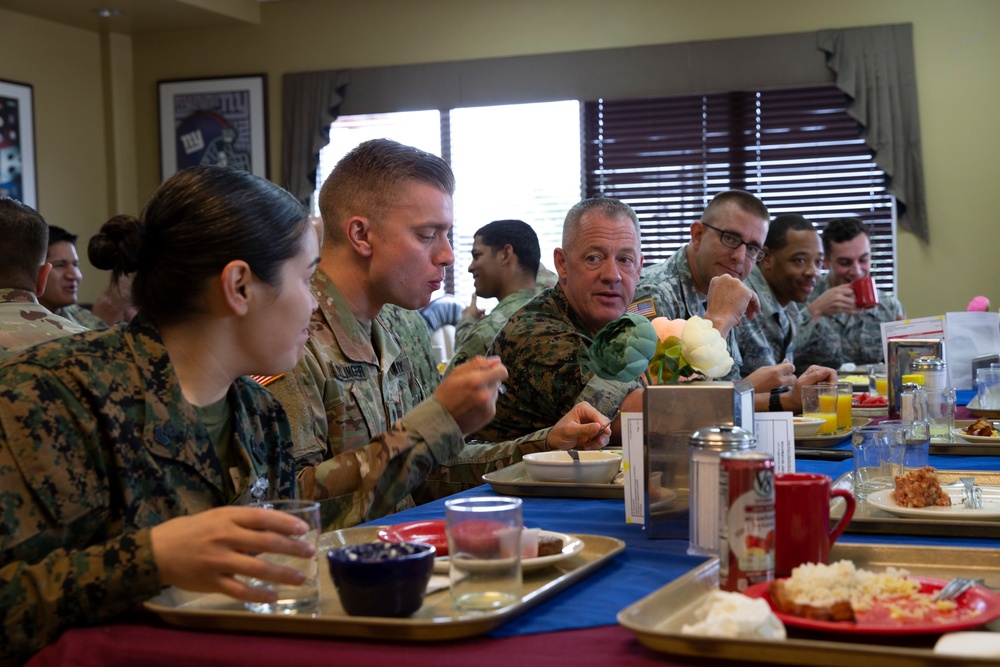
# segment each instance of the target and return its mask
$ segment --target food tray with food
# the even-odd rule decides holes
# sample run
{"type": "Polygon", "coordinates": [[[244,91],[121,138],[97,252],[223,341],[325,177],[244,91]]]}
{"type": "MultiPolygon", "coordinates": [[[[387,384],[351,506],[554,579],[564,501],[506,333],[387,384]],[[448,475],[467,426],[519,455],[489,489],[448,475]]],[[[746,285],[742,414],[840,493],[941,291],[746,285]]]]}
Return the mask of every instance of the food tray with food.
{"type": "Polygon", "coordinates": [[[447,586],[426,596],[422,607],[409,618],[387,618],[346,615],[326,566],[326,552],[348,544],[378,541],[379,526],[362,526],[322,534],[317,555],[320,560],[320,609],[312,615],[291,616],[256,614],[244,610],[242,603],[221,594],[193,593],[170,588],[146,603],[145,607],[169,624],[197,629],[346,637],[361,639],[420,641],[440,641],[476,636],[492,630],[601,568],[625,548],[624,542],[615,538],[595,535],[573,535],[584,544],[572,556],[523,574],[523,595],[520,603],[495,611],[471,613],[452,610],[447,586]]]}
{"type": "Polygon", "coordinates": [[[624,499],[624,489],[621,472],[611,483],[596,484],[589,483],[540,482],[532,479],[528,474],[522,461],[509,466],[483,475],[483,480],[491,485],[493,489],[502,494],[523,497],[599,498],[624,499]]]}
{"type": "MultiPolygon", "coordinates": [[[[954,536],[992,538],[1000,538],[1000,517],[972,518],[969,512],[962,512],[960,508],[912,513],[902,516],[884,510],[885,494],[880,492],[873,503],[866,500],[858,502],[852,519],[846,528],[846,532],[869,533],[885,533],[909,535],[954,536]]],[[[1000,471],[971,471],[937,470],[937,478],[942,487],[953,490],[960,482],[961,477],[971,476],[981,488],[1000,487],[1000,471]]],[[[854,476],[852,471],[844,474],[834,482],[834,488],[842,488],[853,491],[854,476]]],[[[844,508],[844,502],[838,499],[831,504],[831,519],[839,518],[844,508]]]]}
{"type": "MultiPolygon", "coordinates": [[[[932,651],[939,634],[897,634],[890,632],[873,635],[850,632],[832,632],[820,627],[800,627],[786,624],[787,638],[783,640],[725,638],[684,634],[681,627],[695,622],[697,610],[718,586],[718,559],[713,559],[618,613],[618,622],[634,633],[642,644],[654,650],[673,655],[770,664],[814,665],[828,667],[854,667],[867,664],[895,667],[995,664],[995,660],[946,656],[932,651]]],[[[916,550],[904,545],[869,545],[836,543],[831,550],[830,561],[849,560],[858,567],[880,572],[891,566],[908,570],[912,575],[939,581],[963,576],[984,580],[983,596],[995,598],[989,589],[1000,587],[1000,552],[991,549],[931,547],[916,550]]],[[[1000,631],[1000,622],[996,621],[980,628],[990,632],[1000,631]]]]}
{"type": "Polygon", "coordinates": [[[983,438],[960,433],[973,424],[975,420],[955,420],[955,428],[952,433],[952,442],[941,438],[932,437],[930,445],[930,454],[969,456],[1000,456],[1000,437],[994,437],[983,438]]]}
{"type": "MultiPolygon", "coordinates": [[[[844,428],[832,434],[819,434],[812,436],[801,438],[795,437],[795,443],[796,448],[814,449],[832,447],[849,440],[852,432],[851,430],[844,428]]],[[[852,427],[858,427],[867,425],[871,423],[871,419],[855,415],[852,419],[852,427]]]]}

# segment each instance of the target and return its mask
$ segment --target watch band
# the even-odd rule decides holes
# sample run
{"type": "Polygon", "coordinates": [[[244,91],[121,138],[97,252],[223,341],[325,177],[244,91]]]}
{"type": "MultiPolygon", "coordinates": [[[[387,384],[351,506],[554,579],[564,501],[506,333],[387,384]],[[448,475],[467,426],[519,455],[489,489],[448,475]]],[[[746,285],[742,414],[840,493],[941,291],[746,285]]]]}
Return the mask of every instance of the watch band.
{"type": "Polygon", "coordinates": [[[778,387],[770,391],[769,406],[769,411],[774,412],[780,412],[785,411],[779,397],[789,389],[786,387],[778,387]]]}

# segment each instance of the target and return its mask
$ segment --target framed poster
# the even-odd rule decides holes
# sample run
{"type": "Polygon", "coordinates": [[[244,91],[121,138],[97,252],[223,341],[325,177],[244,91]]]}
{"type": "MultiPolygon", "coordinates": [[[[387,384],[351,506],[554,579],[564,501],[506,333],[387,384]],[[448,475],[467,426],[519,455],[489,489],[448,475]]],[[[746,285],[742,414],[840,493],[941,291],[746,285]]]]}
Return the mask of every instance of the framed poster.
{"type": "Polygon", "coordinates": [[[239,77],[165,81],[158,83],[160,135],[161,178],[166,179],[180,169],[200,165],[226,165],[246,170],[264,178],[268,177],[266,106],[266,77],[261,75],[239,77]]]}
{"type": "Polygon", "coordinates": [[[36,209],[38,208],[37,197],[36,172],[33,113],[33,90],[31,85],[4,81],[0,81],[0,196],[8,196],[36,209]]]}

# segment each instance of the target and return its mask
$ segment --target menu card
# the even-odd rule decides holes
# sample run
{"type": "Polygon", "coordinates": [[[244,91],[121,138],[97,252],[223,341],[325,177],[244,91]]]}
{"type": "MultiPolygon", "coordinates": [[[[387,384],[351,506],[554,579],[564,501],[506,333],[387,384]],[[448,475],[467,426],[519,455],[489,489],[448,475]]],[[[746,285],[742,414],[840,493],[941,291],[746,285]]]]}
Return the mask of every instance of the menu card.
{"type": "Polygon", "coordinates": [[[795,472],[795,462],[793,414],[789,412],[756,412],[754,416],[754,431],[757,438],[757,451],[771,455],[775,463],[775,473],[795,472]]]}
{"type": "Polygon", "coordinates": [[[624,485],[626,523],[645,524],[645,486],[643,412],[622,412],[621,417],[621,429],[623,453],[624,485]]]}

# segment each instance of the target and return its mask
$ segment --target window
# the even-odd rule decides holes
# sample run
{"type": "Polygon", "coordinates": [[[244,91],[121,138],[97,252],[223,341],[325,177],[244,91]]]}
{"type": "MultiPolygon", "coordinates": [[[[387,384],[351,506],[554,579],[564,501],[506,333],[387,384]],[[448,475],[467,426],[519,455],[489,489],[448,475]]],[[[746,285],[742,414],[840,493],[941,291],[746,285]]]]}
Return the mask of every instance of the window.
{"type": "MultiPolygon", "coordinates": [[[[689,239],[689,229],[713,195],[730,188],[746,189],[761,198],[773,216],[796,211],[821,226],[833,218],[850,216],[862,218],[871,230],[873,271],[880,288],[895,292],[894,200],[885,190],[885,174],[875,166],[870,149],[861,140],[859,124],[846,113],[848,98],[833,85],[815,87],[632,100],[572,101],[339,117],[331,126],[330,143],[321,154],[318,182],[322,182],[339,158],[363,140],[385,136],[439,154],[451,163],[456,175],[454,246],[456,259],[443,288],[468,303],[474,288],[467,270],[474,231],[493,219],[522,218],[536,229],[542,250],[542,263],[552,269],[552,250],[559,245],[565,212],[583,196],[605,195],[620,198],[634,207],[642,224],[643,250],[647,265],[665,260],[689,239]]],[[[480,300],[479,306],[490,309],[496,302],[480,300]]]]}
{"type": "Polygon", "coordinates": [[[895,292],[894,200],[885,190],[885,174],[875,166],[871,152],[860,137],[860,125],[846,113],[848,98],[833,85],[816,87],[636,100],[586,102],[585,106],[586,186],[587,196],[603,195],[620,198],[634,207],[642,224],[643,250],[647,265],[665,260],[689,239],[689,227],[716,193],[731,188],[745,189],[762,199],[772,216],[797,212],[821,226],[836,217],[857,217],[868,223],[872,244],[873,274],[882,289],[895,292]]]}

